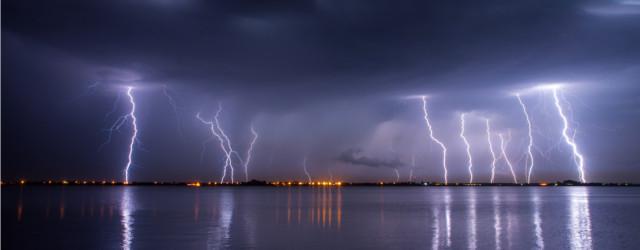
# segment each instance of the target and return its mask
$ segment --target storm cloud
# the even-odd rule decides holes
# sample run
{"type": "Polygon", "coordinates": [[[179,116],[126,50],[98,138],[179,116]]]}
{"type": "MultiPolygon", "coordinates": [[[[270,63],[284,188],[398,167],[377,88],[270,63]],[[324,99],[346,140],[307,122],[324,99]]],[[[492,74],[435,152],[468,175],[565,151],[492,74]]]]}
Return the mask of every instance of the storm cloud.
{"type": "MultiPolygon", "coordinates": [[[[497,133],[514,133],[509,150],[515,160],[522,158],[525,123],[512,93],[546,82],[569,82],[564,96],[571,107],[572,124],[578,127],[576,138],[586,157],[587,176],[600,181],[640,181],[637,159],[640,119],[640,16],[635,1],[401,1],[351,1],[329,0],[297,1],[150,1],[58,1],[2,0],[2,178],[76,178],[121,179],[130,128],[124,125],[109,144],[97,151],[106,138],[104,129],[130,108],[121,96],[125,85],[135,86],[140,141],[131,174],[135,180],[211,180],[220,177],[225,157],[216,143],[203,144],[210,138],[207,128],[194,117],[199,112],[209,120],[222,102],[221,122],[237,150],[244,153],[251,138],[250,125],[260,133],[251,167],[250,178],[273,180],[303,175],[300,166],[303,155],[310,155],[310,170],[324,173],[327,168],[335,169],[334,175],[354,180],[371,180],[390,175],[388,171],[340,167],[353,164],[386,166],[400,163],[385,158],[384,152],[397,151],[399,159],[416,158],[416,177],[439,181],[442,175],[441,156],[426,137],[419,101],[410,97],[428,94],[429,110],[436,134],[449,148],[450,180],[467,180],[463,148],[458,136],[460,112],[469,112],[468,133],[479,181],[487,178],[488,154],[483,127],[484,118],[491,118],[497,133]],[[358,158],[342,150],[358,144],[368,156],[358,158]],[[336,161],[338,155],[354,161],[336,161]],[[166,89],[172,100],[163,95],[166,89]]],[[[539,168],[534,172],[535,180],[573,179],[577,175],[567,148],[559,140],[559,122],[546,93],[523,94],[523,100],[531,108],[539,168]]],[[[498,178],[505,171],[499,165],[498,178]]],[[[517,170],[523,162],[515,162],[517,170]]]]}
{"type": "Polygon", "coordinates": [[[346,163],[355,165],[378,168],[380,167],[393,168],[397,168],[405,166],[405,163],[401,161],[398,157],[391,159],[382,159],[364,156],[361,149],[357,149],[349,149],[343,152],[339,155],[338,160],[346,163]]]}

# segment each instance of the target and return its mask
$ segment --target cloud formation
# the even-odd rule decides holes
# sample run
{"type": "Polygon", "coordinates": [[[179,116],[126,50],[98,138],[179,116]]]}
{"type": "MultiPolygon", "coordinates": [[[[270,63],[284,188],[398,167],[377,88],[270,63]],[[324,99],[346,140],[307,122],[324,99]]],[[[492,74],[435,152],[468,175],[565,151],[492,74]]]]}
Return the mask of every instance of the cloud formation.
{"type": "MultiPolygon", "coordinates": [[[[105,137],[100,131],[111,122],[103,117],[115,107],[114,116],[128,110],[127,102],[116,102],[123,85],[136,85],[140,134],[146,150],[138,150],[133,176],[142,180],[219,179],[223,156],[210,145],[205,150],[203,164],[199,161],[207,131],[195,118],[197,111],[212,117],[219,101],[225,106],[221,121],[241,151],[250,140],[249,125],[253,123],[262,136],[256,147],[251,178],[272,179],[294,176],[300,172],[300,155],[313,154],[310,165],[332,167],[344,149],[359,144],[369,156],[346,154],[345,159],[374,166],[400,165],[393,159],[377,159],[381,152],[396,151],[403,160],[416,154],[416,175],[432,178],[440,173],[438,153],[430,150],[417,100],[404,97],[429,94],[429,110],[436,133],[451,150],[451,179],[468,180],[457,155],[464,155],[458,135],[458,112],[472,112],[492,119],[497,130],[513,130],[515,148],[524,124],[516,101],[508,94],[544,82],[570,82],[566,97],[573,107],[575,121],[581,124],[575,139],[584,147],[589,175],[599,180],[640,180],[634,154],[640,147],[632,138],[640,124],[638,109],[640,105],[640,21],[636,1],[529,0],[515,1],[355,1],[333,0],[267,1],[142,1],[2,0],[2,177],[62,177],[121,178],[128,129],[123,128],[105,150],[97,152],[105,137]],[[178,106],[177,114],[163,93],[165,85],[178,106]]],[[[565,168],[540,167],[538,177],[548,179],[575,177],[571,160],[562,153],[545,154],[556,144],[558,119],[547,108],[549,98],[542,93],[522,96],[532,110],[537,145],[549,160],[540,164],[565,168]]],[[[482,149],[482,120],[469,118],[469,136],[480,166],[486,154],[482,149]]],[[[364,180],[376,179],[389,171],[361,171],[350,167],[351,172],[335,173],[364,180]]]]}
{"type": "Polygon", "coordinates": [[[378,168],[382,167],[389,168],[399,168],[407,165],[397,157],[390,159],[385,159],[379,158],[369,157],[362,155],[362,149],[353,148],[347,150],[343,152],[339,155],[338,160],[349,164],[369,167],[378,168]]]}

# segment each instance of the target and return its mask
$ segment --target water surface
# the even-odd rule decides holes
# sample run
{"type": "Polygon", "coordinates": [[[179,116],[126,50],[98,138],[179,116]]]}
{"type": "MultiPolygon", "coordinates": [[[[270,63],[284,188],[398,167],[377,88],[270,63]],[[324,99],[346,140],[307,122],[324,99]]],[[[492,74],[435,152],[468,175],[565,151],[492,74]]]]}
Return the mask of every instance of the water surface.
{"type": "Polygon", "coordinates": [[[81,249],[229,249],[343,249],[348,248],[371,249],[636,249],[640,242],[640,188],[620,187],[332,187],[202,187],[198,188],[158,186],[4,186],[2,190],[2,249],[45,249],[58,248],[81,249]]]}

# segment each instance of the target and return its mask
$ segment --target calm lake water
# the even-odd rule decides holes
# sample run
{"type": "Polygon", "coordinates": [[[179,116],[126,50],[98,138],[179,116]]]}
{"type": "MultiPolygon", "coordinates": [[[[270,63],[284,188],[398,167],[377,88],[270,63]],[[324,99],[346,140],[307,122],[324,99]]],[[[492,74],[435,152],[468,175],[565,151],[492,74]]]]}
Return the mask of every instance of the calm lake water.
{"type": "Polygon", "coordinates": [[[307,187],[210,187],[192,188],[184,187],[104,186],[54,186],[4,186],[2,190],[2,249],[253,249],[494,249],[639,249],[640,243],[640,188],[592,187],[354,187],[331,188],[307,187]]]}

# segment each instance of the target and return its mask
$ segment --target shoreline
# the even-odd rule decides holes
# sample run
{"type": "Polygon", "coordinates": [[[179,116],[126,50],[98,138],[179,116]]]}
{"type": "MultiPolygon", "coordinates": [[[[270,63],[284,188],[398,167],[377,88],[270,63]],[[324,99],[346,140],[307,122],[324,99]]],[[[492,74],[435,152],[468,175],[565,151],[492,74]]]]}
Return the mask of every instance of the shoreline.
{"type": "Polygon", "coordinates": [[[17,181],[1,181],[0,186],[105,186],[174,186],[197,187],[215,187],[219,186],[230,187],[241,187],[245,186],[254,187],[289,187],[293,186],[304,187],[316,187],[377,186],[404,187],[508,187],[545,187],[568,186],[587,186],[610,187],[640,187],[640,183],[581,183],[574,181],[532,183],[528,184],[500,183],[451,183],[447,184],[436,182],[330,182],[326,181],[312,182],[288,181],[275,181],[271,182],[263,181],[237,182],[232,183],[228,182],[223,183],[217,182],[200,182],[196,181],[188,182],[162,182],[158,181],[150,182],[132,182],[128,183],[112,181],[63,180],[30,181],[22,180],[17,181]]]}

